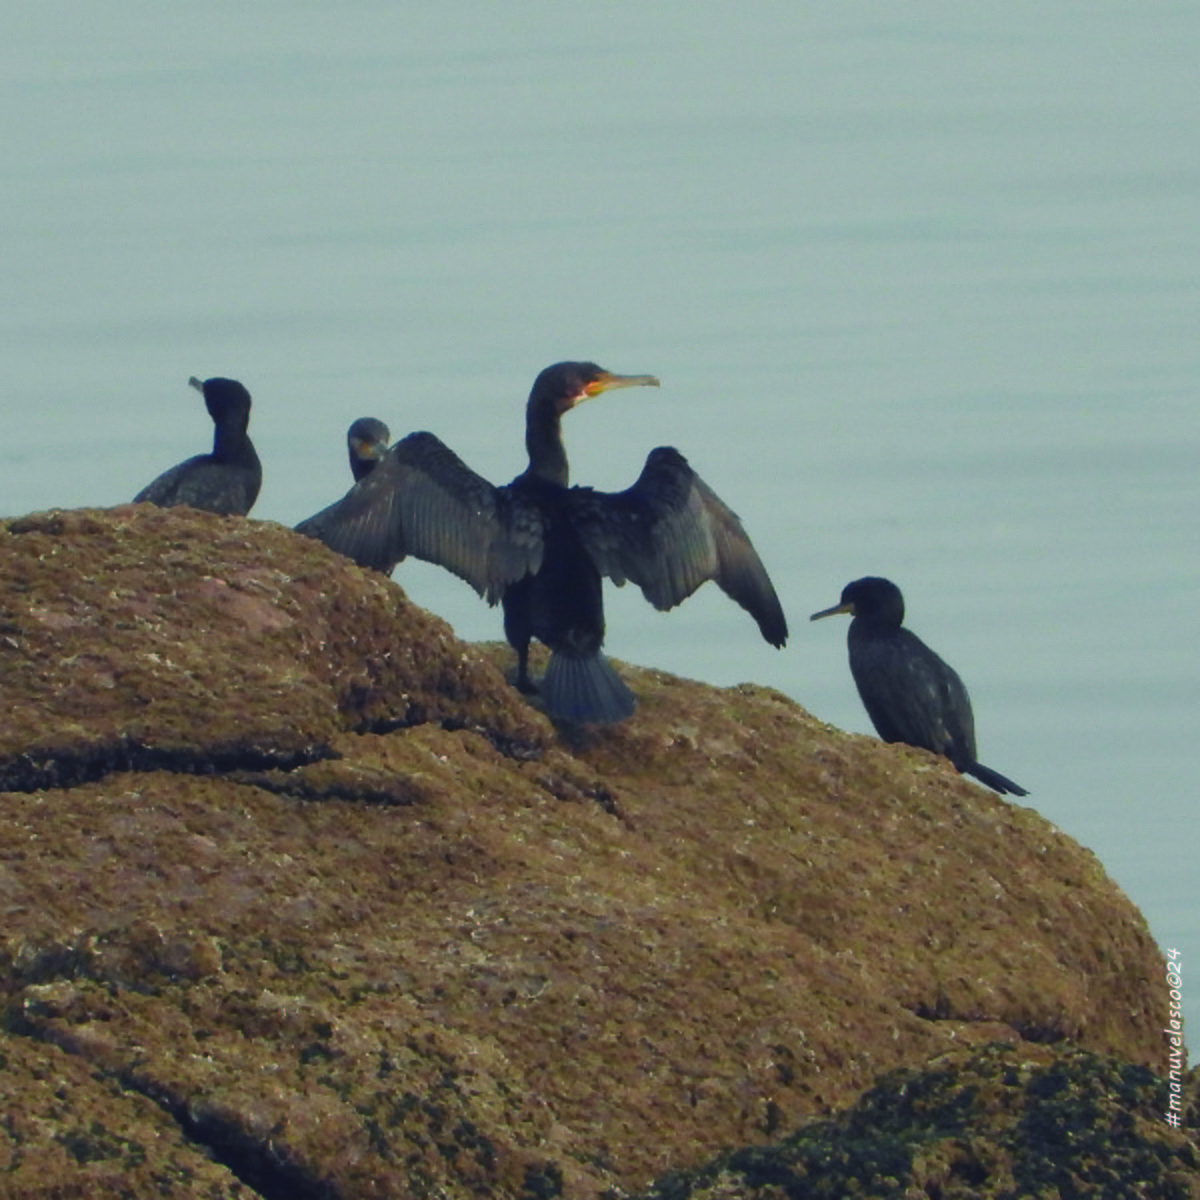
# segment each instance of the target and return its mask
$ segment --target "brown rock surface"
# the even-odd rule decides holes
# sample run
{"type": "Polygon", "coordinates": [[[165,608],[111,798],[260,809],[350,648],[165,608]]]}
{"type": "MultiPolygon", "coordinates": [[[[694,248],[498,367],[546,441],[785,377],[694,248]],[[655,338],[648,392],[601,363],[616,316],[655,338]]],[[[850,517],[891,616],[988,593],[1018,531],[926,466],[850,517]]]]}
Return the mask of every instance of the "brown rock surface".
{"type": "Polygon", "coordinates": [[[851,1103],[880,1073],[999,1038],[1081,1047],[1161,1070],[1162,958],[1139,915],[1089,854],[1037,815],[959,778],[942,759],[831,730],[782,695],[749,685],[725,690],[622,667],[642,703],[634,719],[609,730],[559,733],[502,681],[507,648],[466,646],[389,583],[272,524],[140,507],[38,515],[0,525],[0,967],[6,1018],[0,1041],[0,1088],[20,1117],[0,1123],[0,1194],[282,1196],[597,1195],[704,1162],[725,1145],[775,1140],[804,1117],[851,1103]]]}
{"type": "MultiPolygon", "coordinates": [[[[981,1049],[951,1051],[922,1067],[889,1073],[848,1109],[831,1118],[810,1119],[777,1144],[737,1148],[696,1169],[673,1172],[660,1179],[640,1200],[776,1200],[781,1196],[937,1197],[941,1200],[1012,1200],[1019,1197],[1184,1200],[1200,1199],[1200,1153],[1190,1135],[1167,1126],[1168,1086],[1148,1069],[1088,1051],[996,1043],[981,1049]]],[[[1200,1077],[1193,1071],[1187,1089],[1193,1134],[1200,1077]]]]}

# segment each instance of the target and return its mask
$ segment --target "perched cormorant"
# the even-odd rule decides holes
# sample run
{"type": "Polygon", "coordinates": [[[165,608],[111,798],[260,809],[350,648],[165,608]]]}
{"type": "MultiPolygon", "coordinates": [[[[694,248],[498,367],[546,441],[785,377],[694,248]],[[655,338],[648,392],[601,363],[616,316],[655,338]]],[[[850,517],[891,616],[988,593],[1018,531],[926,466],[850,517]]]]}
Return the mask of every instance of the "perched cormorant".
{"type": "Polygon", "coordinates": [[[604,631],[602,577],[634,582],[660,611],[673,608],[710,578],[753,616],[767,642],[781,648],[787,639],[786,621],[773,586],[739,519],[707,486],[673,447],[653,449],[633,486],[616,494],[569,486],[568,462],[561,435],[560,417],[583,400],[612,388],[659,384],[652,375],[617,376],[591,363],[565,362],[544,369],[535,380],[526,408],[527,469],[506,486],[496,487],[470,469],[432,433],[414,433],[395,444],[379,464],[338,503],[307,522],[306,532],[363,566],[386,570],[409,554],[444,567],[461,577],[491,603],[503,603],[505,636],[518,653],[517,686],[528,693],[536,690],[528,674],[528,646],[534,636],[552,650],[540,690],[550,715],[580,722],[615,722],[632,714],[635,698],[601,654],[604,631]]]}
{"type": "MultiPolygon", "coordinates": [[[[347,441],[350,466],[356,484],[366,478],[386,456],[390,439],[390,430],[384,422],[374,418],[359,418],[348,428],[347,441]]],[[[325,535],[327,524],[335,522],[344,502],[340,500],[294,526],[295,531],[311,538],[327,542],[325,535]]],[[[396,561],[368,563],[388,575],[395,569],[396,561]]]]}
{"type": "Polygon", "coordinates": [[[224,515],[246,515],[252,507],[261,487],[262,467],[248,434],[251,396],[241,382],[217,377],[201,382],[193,376],[188,383],[202,392],[215,428],[212,454],[195,456],[166,471],[136,495],[134,503],[147,502],[162,507],[184,505],[224,515]]]}
{"type": "Polygon", "coordinates": [[[390,440],[390,430],[384,422],[374,418],[359,418],[351,424],[347,433],[347,444],[350,466],[354,480],[359,482],[374,468],[387,451],[390,440]]]}
{"type": "Polygon", "coordinates": [[[888,579],[867,576],[845,586],[838,605],[812,615],[812,620],[843,613],[853,615],[848,634],[850,666],[859,694],[880,737],[887,743],[901,742],[946,756],[961,773],[970,774],[1001,794],[1028,795],[1026,790],[978,761],[972,710],[968,694],[958,674],[912,632],[903,628],[904,602],[900,589],[888,579]]]}

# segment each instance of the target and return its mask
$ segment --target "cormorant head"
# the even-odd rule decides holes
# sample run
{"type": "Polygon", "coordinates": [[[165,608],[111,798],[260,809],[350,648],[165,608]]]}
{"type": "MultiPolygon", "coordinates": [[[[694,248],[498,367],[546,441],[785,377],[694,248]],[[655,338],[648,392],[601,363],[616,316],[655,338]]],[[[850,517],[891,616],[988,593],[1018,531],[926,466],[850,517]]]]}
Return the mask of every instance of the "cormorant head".
{"type": "Polygon", "coordinates": [[[351,425],[347,434],[347,440],[351,470],[356,481],[366,476],[386,453],[390,439],[390,431],[384,422],[374,418],[359,418],[351,425]]]}
{"type": "Polygon", "coordinates": [[[901,591],[894,583],[882,577],[864,577],[846,585],[842,592],[839,604],[813,614],[810,619],[814,620],[837,614],[846,614],[900,627],[904,617],[904,603],[901,591]]]}
{"type": "Polygon", "coordinates": [[[559,416],[584,400],[605,391],[617,388],[637,386],[659,386],[659,380],[651,375],[618,375],[608,371],[591,362],[561,362],[545,368],[536,379],[530,394],[529,404],[531,408],[544,406],[559,416]]]}
{"type": "Polygon", "coordinates": [[[202,392],[210,415],[216,425],[240,423],[244,429],[248,423],[251,404],[251,395],[239,381],[217,377],[202,381],[193,376],[188,381],[191,386],[202,392]]]}

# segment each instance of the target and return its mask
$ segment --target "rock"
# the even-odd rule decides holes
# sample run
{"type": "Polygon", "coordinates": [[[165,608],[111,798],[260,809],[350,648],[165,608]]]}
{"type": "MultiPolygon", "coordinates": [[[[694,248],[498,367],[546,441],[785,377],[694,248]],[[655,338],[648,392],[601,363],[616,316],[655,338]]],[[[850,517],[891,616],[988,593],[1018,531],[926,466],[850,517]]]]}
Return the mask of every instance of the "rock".
{"type": "MultiPolygon", "coordinates": [[[[852,1106],[832,1119],[812,1120],[775,1145],[742,1148],[723,1155],[699,1169],[671,1173],[642,1195],[641,1200],[765,1200],[781,1196],[932,1196],[970,1200],[1006,1197],[1200,1197],[1200,1155],[1189,1136],[1166,1125],[1167,1085],[1146,1068],[1085,1051],[1000,1043],[980,1049],[952,1051],[920,1069],[891,1072],[852,1106]]],[[[1189,1085],[1193,1107],[1200,1092],[1195,1073],[1189,1085]]]]}
{"type": "Polygon", "coordinates": [[[123,768],[221,772],[240,766],[293,766],[327,757],[329,739],[342,730],[387,728],[430,721],[467,724],[501,740],[535,736],[526,710],[500,686],[494,671],[456,642],[446,624],[409,605],[398,611],[395,587],[380,576],[346,572],[345,563],[274,525],[138,504],[105,511],[52,512],[0,523],[0,662],[8,718],[0,732],[0,788],[25,789],[76,784],[123,768]]]}
{"type": "Polygon", "coordinates": [[[129,505],[115,510],[41,514],[0,524],[0,682],[10,719],[0,733],[0,964],[5,1020],[0,1042],[0,1088],[22,1120],[0,1124],[0,1175],[12,1195],[521,1196],[596,1196],[645,1187],[670,1169],[700,1166],[726,1146],[776,1141],[803,1120],[853,1104],[881,1074],[1003,1039],[1039,1056],[1086,1051],[1162,1072],[1163,961],[1141,917],[1088,853],[1036,814],[967,782],[936,756],[834,731],[779,693],[748,685],[722,690],[619,664],[642,703],[632,720],[603,730],[558,731],[502,680],[508,647],[464,645],[400,589],[276,525],[129,505]]]}

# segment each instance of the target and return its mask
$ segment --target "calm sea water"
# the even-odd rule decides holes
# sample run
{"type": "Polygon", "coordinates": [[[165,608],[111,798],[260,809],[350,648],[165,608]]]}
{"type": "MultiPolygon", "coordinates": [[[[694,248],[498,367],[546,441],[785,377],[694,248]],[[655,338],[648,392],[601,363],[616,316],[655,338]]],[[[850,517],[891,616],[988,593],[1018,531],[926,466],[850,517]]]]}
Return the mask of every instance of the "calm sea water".
{"type": "MultiPolygon", "coordinates": [[[[111,10],[67,0],[0,16],[4,393],[0,403],[0,513],[123,502],[166,466],[207,447],[211,429],[187,376],[238,376],[256,397],[252,429],[268,475],[255,516],[293,524],[345,490],[344,429],[360,414],[438,433],[478,470],[502,482],[523,467],[522,404],[536,370],[560,358],[593,358],[614,370],[658,373],[663,389],[605,396],[567,418],[574,478],[613,490],[631,483],[650,447],[672,442],[745,520],[790,612],[793,639],[781,654],[714,588],[663,617],[633,592],[610,592],[608,646],[614,656],[722,684],[752,680],[778,687],[833,724],[869,733],[845,664],[844,623],[807,624],[855,576],[885,573],[905,589],[911,626],[959,669],[973,692],[982,759],[1031,788],[1030,804],[1097,854],[1194,979],[1200,976],[1197,804],[1200,380],[1200,104],[1194,81],[1200,8],[1167,3],[982,6],[920,1],[894,10],[835,3],[523,4],[519,11],[483,3],[215,4],[170,10],[135,0],[111,10]]],[[[446,572],[408,563],[397,574],[412,595],[470,638],[499,637],[500,619],[446,572]]],[[[1200,981],[1185,985],[1188,1012],[1200,1017],[1200,981]]]]}

